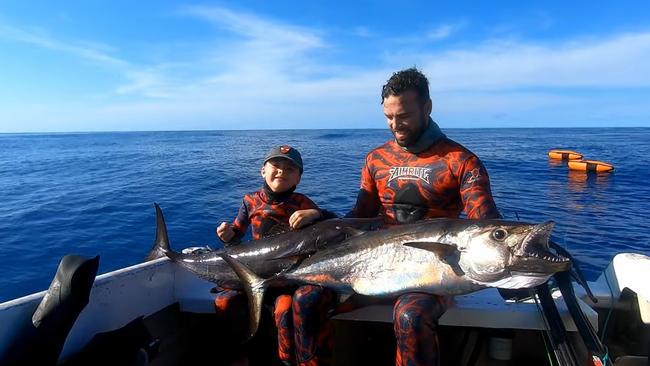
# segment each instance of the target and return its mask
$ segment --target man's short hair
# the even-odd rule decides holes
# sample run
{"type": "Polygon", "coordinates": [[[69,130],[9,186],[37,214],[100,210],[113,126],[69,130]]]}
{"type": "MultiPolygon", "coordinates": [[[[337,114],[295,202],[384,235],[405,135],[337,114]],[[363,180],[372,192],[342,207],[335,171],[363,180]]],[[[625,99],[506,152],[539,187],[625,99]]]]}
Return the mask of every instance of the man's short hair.
{"type": "Polygon", "coordinates": [[[401,95],[407,91],[412,90],[416,92],[420,99],[421,103],[424,103],[430,99],[428,80],[424,74],[416,68],[414,67],[395,72],[388,80],[387,83],[383,86],[381,95],[383,104],[384,99],[390,96],[397,96],[401,95]]]}

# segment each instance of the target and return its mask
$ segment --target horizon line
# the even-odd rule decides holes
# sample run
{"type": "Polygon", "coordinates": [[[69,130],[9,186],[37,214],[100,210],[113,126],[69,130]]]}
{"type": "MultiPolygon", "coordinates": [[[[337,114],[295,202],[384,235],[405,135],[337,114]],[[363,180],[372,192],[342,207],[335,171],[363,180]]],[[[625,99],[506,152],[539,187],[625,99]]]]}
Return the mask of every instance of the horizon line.
{"type": "MultiPolygon", "coordinates": [[[[360,128],[269,128],[247,129],[204,129],[174,130],[109,130],[87,131],[78,131],[74,130],[68,131],[0,131],[0,135],[33,134],[76,134],[109,133],[133,133],[156,132],[234,132],[257,131],[332,131],[377,130],[383,130],[387,129],[386,127],[380,128],[358,127],[360,128]]],[[[563,126],[541,127],[537,126],[527,127],[520,126],[504,127],[441,127],[442,130],[469,130],[473,129],[478,130],[503,129],[645,129],[650,128],[650,125],[646,126],[563,126]]]]}

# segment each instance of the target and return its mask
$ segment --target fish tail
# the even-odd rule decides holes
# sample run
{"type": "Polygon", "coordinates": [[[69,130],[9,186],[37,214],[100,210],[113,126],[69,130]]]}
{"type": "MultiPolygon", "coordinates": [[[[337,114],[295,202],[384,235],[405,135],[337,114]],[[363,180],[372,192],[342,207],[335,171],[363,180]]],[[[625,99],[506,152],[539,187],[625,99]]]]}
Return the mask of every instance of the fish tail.
{"type": "Polygon", "coordinates": [[[167,230],[162,211],[160,207],[157,203],[154,203],[156,211],[156,237],[153,245],[148,255],[145,260],[147,261],[159,258],[166,256],[172,257],[174,253],[171,249],[169,244],[169,240],[167,230]]]}
{"type": "Polygon", "coordinates": [[[252,338],[258,329],[261,316],[263,298],[268,284],[266,280],[259,277],[245,265],[224,252],[219,254],[231,267],[243,283],[244,289],[248,298],[249,304],[249,334],[248,339],[252,338]]]}

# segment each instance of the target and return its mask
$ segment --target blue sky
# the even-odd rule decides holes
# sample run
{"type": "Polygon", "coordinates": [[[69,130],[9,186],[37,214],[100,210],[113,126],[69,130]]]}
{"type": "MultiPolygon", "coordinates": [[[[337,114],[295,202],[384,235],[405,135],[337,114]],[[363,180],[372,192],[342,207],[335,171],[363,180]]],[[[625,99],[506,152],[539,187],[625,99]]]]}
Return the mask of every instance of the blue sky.
{"type": "Polygon", "coordinates": [[[378,90],[393,71],[416,65],[430,78],[435,118],[443,128],[471,127],[650,126],[650,1],[601,2],[597,1],[481,1],[477,2],[407,1],[231,1],[206,2],[114,1],[7,1],[0,5],[0,132],[100,131],[295,128],[384,128],[378,90]]]}

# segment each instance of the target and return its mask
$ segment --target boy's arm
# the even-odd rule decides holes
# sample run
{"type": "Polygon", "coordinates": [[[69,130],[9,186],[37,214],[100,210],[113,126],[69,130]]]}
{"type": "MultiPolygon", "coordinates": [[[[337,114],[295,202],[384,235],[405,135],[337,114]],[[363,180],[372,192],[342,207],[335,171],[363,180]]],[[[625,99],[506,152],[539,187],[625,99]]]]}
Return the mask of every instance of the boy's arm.
{"type": "Polygon", "coordinates": [[[334,218],[338,218],[338,215],[335,213],[321,208],[315,203],[312,200],[305,196],[305,201],[300,210],[305,209],[313,209],[311,208],[318,210],[319,214],[319,215],[315,220],[315,222],[334,218]]]}
{"type": "Polygon", "coordinates": [[[219,230],[223,225],[217,228],[217,235],[222,242],[228,246],[236,245],[240,243],[250,223],[248,212],[248,208],[245,199],[241,205],[237,215],[232,224],[225,223],[226,228],[232,230],[233,234],[232,238],[228,238],[222,234],[221,236],[219,230]]]}
{"type": "Polygon", "coordinates": [[[299,208],[289,217],[289,224],[291,228],[296,229],[312,224],[316,222],[332,218],[338,218],[335,213],[319,208],[312,200],[305,196],[301,195],[301,200],[299,208]]]}

